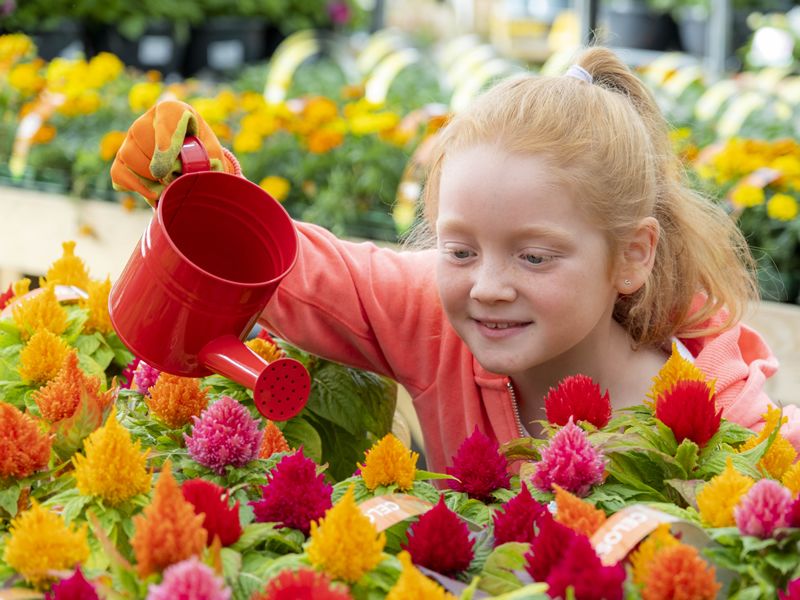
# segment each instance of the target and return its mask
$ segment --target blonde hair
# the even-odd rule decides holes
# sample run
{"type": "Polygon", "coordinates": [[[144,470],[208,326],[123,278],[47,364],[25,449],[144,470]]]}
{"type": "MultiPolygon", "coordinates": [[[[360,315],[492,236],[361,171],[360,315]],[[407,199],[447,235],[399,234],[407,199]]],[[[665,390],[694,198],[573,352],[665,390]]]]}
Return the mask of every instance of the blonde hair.
{"type": "Polygon", "coordinates": [[[757,297],[753,260],[746,242],[733,220],[716,204],[691,189],[669,139],[667,124],[646,86],[608,49],[596,47],[585,50],[575,62],[593,76],[592,84],[570,76],[550,77],[526,76],[504,80],[480,97],[465,111],[456,115],[441,131],[424,192],[426,226],[432,229],[437,215],[439,186],[443,164],[448,154],[479,144],[497,144],[510,153],[537,155],[553,168],[555,177],[576,192],[582,210],[605,232],[612,258],[628,243],[641,219],[653,216],[661,226],[653,270],[641,289],[631,295],[621,295],[615,308],[615,318],[624,325],[637,345],[661,344],[673,336],[698,337],[730,328],[741,319],[749,300],[757,297]],[[702,307],[692,306],[699,293],[703,297],[702,307]]]}

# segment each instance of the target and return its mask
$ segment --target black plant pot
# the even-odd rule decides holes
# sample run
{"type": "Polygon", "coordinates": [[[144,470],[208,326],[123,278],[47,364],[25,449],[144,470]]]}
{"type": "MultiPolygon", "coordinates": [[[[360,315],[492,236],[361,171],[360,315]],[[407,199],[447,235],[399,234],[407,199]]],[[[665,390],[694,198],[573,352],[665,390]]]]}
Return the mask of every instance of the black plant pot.
{"type": "Polygon", "coordinates": [[[125,36],[115,27],[94,27],[91,36],[91,53],[96,54],[103,51],[115,54],[127,65],[143,70],[158,70],[163,74],[180,73],[186,54],[188,43],[188,28],[168,22],[155,22],[147,24],[141,35],[134,39],[125,36]]]}
{"type": "MultiPolygon", "coordinates": [[[[698,56],[705,56],[707,52],[707,45],[709,17],[701,12],[686,11],[679,14],[677,20],[680,36],[682,49],[686,52],[698,56]]],[[[731,43],[731,52],[734,53],[738,49],[744,46],[752,33],[747,24],[747,20],[750,10],[734,10],[732,22],[731,43]]]]}
{"type": "Polygon", "coordinates": [[[204,71],[216,74],[223,74],[238,70],[247,64],[263,60],[269,56],[279,41],[275,37],[276,31],[261,20],[232,17],[215,17],[192,29],[183,69],[183,74],[188,77],[204,71]]]}
{"type": "Polygon", "coordinates": [[[605,22],[608,29],[607,45],[615,47],[632,48],[663,51],[678,48],[680,43],[676,24],[669,14],[653,12],[646,4],[637,2],[622,4],[613,4],[601,12],[601,20],[605,22]]]}
{"type": "Polygon", "coordinates": [[[63,20],[51,28],[34,30],[26,32],[36,45],[39,56],[48,61],[60,56],[71,58],[79,54],[85,54],[85,46],[82,26],[80,22],[71,20],[63,20]]]}

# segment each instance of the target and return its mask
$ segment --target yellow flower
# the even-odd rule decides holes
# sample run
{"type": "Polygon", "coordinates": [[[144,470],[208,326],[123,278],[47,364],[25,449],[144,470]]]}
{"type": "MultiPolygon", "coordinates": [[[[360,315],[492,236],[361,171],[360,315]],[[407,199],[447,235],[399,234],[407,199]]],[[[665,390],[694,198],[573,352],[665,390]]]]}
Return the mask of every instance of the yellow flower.
{"type": "Polygon", "coordinates": [[[658,551],[666,547],[677,545],[679,542],[670,532],[670,525],[665,523],[658,526],[639,546],[630,556],[630,561],[632,568],[632,573],[634,582],[641,585],[646,581],[650,568],[650,563],[658,551]]]}
{"type": "Polygon", "coordinates": [[[772,196],[767,203],[767,213],[770,218],[781,221],[792,221],[798,214],[798,204],[795,198],[787,194],[783,194],[779,193],[772,196]]]}
{"type": "Polygon", "coordinates": [[[227,114],[225,104],[214,98],[194,98],[189,103],[193,106],[203,119],[212,124],[225,121],[227,114]]]}
{"type": "Polygon", "coordinates": [[[47,144],[55,138],[57,132],[55,128],[51,125],[45,123],[40,126],[34,135],[32,139],[32,144],[47,144]]]}
{"type": "Polygon", "coordinates": [[[359,465],[362,477],[367,488],[373,490],[379,486],[395,484],[401,490],[409,490],[413,485],[416,469],[418,454],[409,450],[397,437],[389,433],[367,451],[366,458],[363,465],[359,465]]]}
{"type": "Polygon", "coordinates": [[[757,206],[763,204],[765,200],[765,195],[764,190],[760,187],[749,184],[739,184],[733,190],[730,198],[732,203],[739,208],[745,208],[757,206]]]}
{"type": "Polygon", "coordinates": [[[103,103],[98,92],[92,89],[81,88],[79,89],[66,90],[67,100],[61,105],[57,109],[59,113],[69,117],[92,114],[97,111],[103,103]]]}
{"type": "MultiPolygon", "coordinates": [[[[757,464],[772,477],[779,480],[787,470],[797,458],[797,454],[793,447],[779,432],[772,443],[757,464]]],[[[738,452],[744,452],[753,448],[768,438],[776,428],[779,428],[788,421],[787,417],[781,417],[780,409],[769,406],[763,417],[766,423],[759,434],[750,438],[738,448],[738,452]]]]}
{"type": "Polygon", "coordinates": [[[41,329],[32,335],[27,344],[20,353],[18,371],[24,380],[36,384],[43,384],[55,378],[71,349],[69,345],[60,337],[45,329],[41,329]]]}
{"type": "Polygon", "coordinates": [[[128,95],[129,106],[134,113],[139,113],[145,111],[155,104],[162,92],[162,85],[158,82],[140,82],[132,86],[128,95]]]}
{"type": "Polygon", "coordinates": [[[784,486],[791,491],[793,497],[797,497],[800,493],[800,462],[797,462],[787,469],[782,476],[781,481],[784,486]]]}
{"type": "Polygon", "coordinates": [[[242,131],[246,131],[258,134],[263,137],[267,137],[277,131],[279,125],[277,118],[274,113],[264,107],[249,114],[243,115],[238,128],[242,131]]]}
{"type": "Polygon", "coordinates": [[[785,155],[783,156],[779,156],[772,161],[770,167],[781,172],[784,177],[792,178],[796,178],[800,177],[800,158],[795,155],[785,155]]]}
{"type": "Polygon", "coordinates": [[[112,409],[104,425],[88,436],[84,442],[85,456],[77,453],[73,458],[74,474],[80,494],[98,497],[112,505],[116,505],[138,494],[147,492],[150,487],[151,475],[146,468],[147,454],[141,452],[139,439],[133,443],[129,432],[120,425],[116,418],[116,410],[112,409]]]}
{"type": "Polygon", "coordinates": [[[13,34],[0,35],[0,67],[12,64],[24,57],[31,56],[36,54],[36,47],[31,38],[26,35],[21,33],[13,34]]]}
{"type": "Polygon", "coordinates": [[[307,136],[307,146],[309,151],[313,153],[320,154],[327,152],[341,145],[344,141],[344,136],[342,132],[334,128],[327,127],[314,130],[307,136]]]}
{"type": "Polygon", "coordinates": [[[8,82],[12,87],[16,89],[24,96],[32,96],[38,93],[45,86],[46,82],[45,78],[39,73],[44,61],[38,60],[30,63],[24,63],[14,66],[8,76],[8,82]]]}
{"type": "Polygon", "coordinates": [[[23,278],[12,283],[12,287],[15,298],[23,296],[30,291],[30,286],[31,280],[28,278],[23,278]]]}
{"type": "Polygon", "coordinates": [[[262,148],[263,139],[261,135],[251,130],[243,130],[236,134],[233,141],[233,150],[238,154],[256,152],[262,148]]]}
{"type": "Polygon", "coordinates": [[[707,383],[713,396],[716,384],[713,380],[709,382],[701,370],[693,363],[687,360],[681,356],[676,344],[673,343],[671,355],[659,372],[653,379],[653,384],[647,396],[654,402],[662,395],[668,391],[678,382],[683,380],[688,381],[701,381],[707,383]]]}
{"type": "Polygon", "coordinates": [[[103,161],[110,161],[114,159],[125,138],[125,132],[121,131],[110,131],[103,136],[99,145],[99,152],[100,156],[103,161]]]}
{"type": "Polygon", "coordinates": [[[304,106],[302,112],[303,119],[308,123],[315,126],[334,120],[338,114],[338,109],[335,103],[330,99],[323,97],[316,97],[309,100],[304,106]]]}
{"type": "Polygon", "coordinates": [[[232,112],[237,109],[239,101],[236,94],[226,88],[218,93],[215,99],[216,101],[224,112],[226,117],[232,112]]]}
{"type": "Polygon", "coordinates": [[[386,596],[386,600],[416,600],[420,599],[433,600],[456,600],[456,598],[437,583],[427,577],[414,566],[408,551],[401,551],[397,556],[402,566],[402,571],[397,581],[386,596]]]}
{"type": "Polygon", "coordinates": [[[269,363],[271,363],[285,356],[285,353],[273,342],[269,340],[261,338],[255,338],[245,342],[245,345],[269,363]]]}
{"type": "Polygon", "coordinates": [[[241,97],[240,104],[243,111],[248,112],[254,111],[265,106],[265,101],[263,95],[256,92],[249,91],[243,93],[241,97]]]}
{"type": "Polygon", "coordinates": [[[398,114],[387,111],[372,113],[361,113],[353,116],[348,122],[351,132],[355,135],[362,136],[380,132],[387,131],[393,128],[399,123],[400,119],[398,114]]]}
{"type": "Polygon", "coordinates": [[[327,573],[334,578],[350,582],[356,582],[366,573],[372,570],[380,561],[386,538],[383,532],[377,533],[371,522],[356,506],[352,485],[339,502],[329,509],[320,521],[311,523],[310,538],[307,553],[311,564],[327,573]]]}
{"type": "Polygon", "coordinates": [[[86,524],[79,528],[68,526],[60,515],[44,508],[32,498],[32,506],[12,521],[10,527],[10,535],[6,542],[4,557],[6,563],[38,588],[45,587],[56,578],[46,573],[51,570],[72,570],[77,564],[86,560],[89,555],[86,524]]]}
{"type": "Polygon", "coordinates": [[[88,76],[85,84],[90,87],[99,88],[115,79],[121,74],[124,69],[124,65],[120,59],[113,54],[106,52],[100,52],[89,61],[88,66],[88,76]]]}
{"type": "Polygon", "coordinates": [[[80,301],[81,306],[87,308],[89,315],[87,320],[84,325],[84,331],[90,333],[96,331],[105,334],[113,331],[108,308],[108,298],[110,293],[111,285],[110,278],[107,277],[104,282],[90,280],[87,287],[88,298],[80,301]]]}
{"type": "Polygon", "coordinates": [[[31,297],[22,299],[15,303],[12,309],[12,316],[21,333],[22,340],[28,340],[33,333],[42,329],[46,329],[57,335],[61,335],[67,328],[67,313],[57,300],[52,286],[48,286],[41,292],[37,293],[31,297]]]}
{"type": "Polygon", "coordinates": [[[734,525],[735,521],[733,511],[740,499],[755,483],[754,479],[739,473],[733,466],[732,461],[729,457],[725,470],[705,484],[697,495],[697,501],[702,521],[712,527],[722,527],[734,525]]]}
{"type": "Polygon", "coordinates": [[[72,285],[86,291],[89,283],[89,277],[87,269],[82,259],[73,254],[77,242],[71,241],[62,242],[63,255],[53,263],[48,270],[44,280],[39,282],[43,288],[46,284],[61,285],[72,285]]]}
{"type": "Polygon", "coordinates": [[[269,193],[277,202],[282,202],[286,199],[291,188],[290,182],[285,178],[278,176],[268,176],[259,181],[259,186],[269,193]]]}

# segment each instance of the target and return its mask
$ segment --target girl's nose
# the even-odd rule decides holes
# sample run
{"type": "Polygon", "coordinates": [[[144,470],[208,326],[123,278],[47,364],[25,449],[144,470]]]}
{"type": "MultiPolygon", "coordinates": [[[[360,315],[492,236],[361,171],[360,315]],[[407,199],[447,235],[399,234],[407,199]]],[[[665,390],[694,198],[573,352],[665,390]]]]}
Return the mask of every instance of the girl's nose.
{"type": "Polygon", "coordinates": [[[470,292],[471,299],[486,303],[490,303],[504,301],[508,302],[513,301],[516,297],[516,291],[513,283],[513,279],[507,269],[500,268],[489,264],[484,264],[477,268],[470,292]]]}

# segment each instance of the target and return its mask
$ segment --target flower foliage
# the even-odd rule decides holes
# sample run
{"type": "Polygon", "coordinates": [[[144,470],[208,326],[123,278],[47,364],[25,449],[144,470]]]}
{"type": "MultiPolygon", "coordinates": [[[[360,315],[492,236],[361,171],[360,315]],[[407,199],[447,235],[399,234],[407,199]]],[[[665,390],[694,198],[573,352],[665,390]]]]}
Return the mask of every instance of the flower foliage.
{"type": "Polygon", "coordinates": [[[301,568],[297,570],[283,570],[275,577],[270,580],[263,592],[253,595],[250,600],[353,600],[348,588],[340,584],[334,584],[328,575],[308,568],[301,568]]]}
{"type": "Polygon", "coordinates": [[[535,526],[538,520],[546,509],[531,496],[528,486],[523,484],[518,494],[506,503],[493,515],[494,531],[494,547],[509,542],[532,543],[535,537],[535,526]]]}
{"type": "Polygon", "coordinates": [[[230,492],[208,481],[201,479],[186,480],[181,486],[181,491],[184,497],[194,508],[196,514],[203,515],[202,527],[207,531],[207,543],[212,543],[217,536],[222,546],[228,546],[236,542],[242,534],[242,530],[239,518],[239,500],[230,507],[230,492]]]}
{"type": "Polygon", "coordinates": [[[605,460],[601,452],[592,445],[585,432],[571,420],[553,436],[548,446],[541,450],[541,459],[536,465],[532,481],[535,487],[544,492],[550,492],[555,484],[579,496],[585,496],[592,486],[602,482],[605,468],[605,460]]]}
{"type": "Polygon", "coordinates": [[[182,377],[161,372],[153,386],[148,387],[149,394],[144,400],[152,413],[171,428],[178,428],[190,422],[192,417],[199,416],[208,403],[208,397],[207,388],[201,388],[199,379],[182,377]]]}
{"type": "Polygon", "coordinates": [[[671,429],[678,443],[688,438],[702,448],[720,428],[722,408],[717,411],[715,397],[711,389],[704,381],[683,380],[675,383],[670,389],[657,397],[655,408],[655,416],[671,429]]]}
{"type": "Polygon", "coordinates": [[[455,600],[455,597],[438,584],[421,573],[414,565],[408,552],[402,552],[397,555],[402,567],[402,571],[398,580],[386,596],[386,600],[415,600],[423,598],[427,600],[455,600]]]}
{"type": "Polygon", "coordinates": [[[440,496],[439,501],[434,507],[422,515],[418,521],[408,528],[408,541],[403,547],[411,556],[414,563],[449,576],[454,576],[468,568],[474,556],[474,548],[465,522],[445,505],[444,496],[440,496]]]}
{"type": "Polygon", "coordinates": [[[22,412],[15,407],[5,402],[0,402],[0,480],[7,478],[24,478],[35,472],[47,467],[50,457],[52,438],[41,430],[35,419],[28,414],[22,412]]]}
{"type": "Polygon", "coordinates": [[[216,576],[213,570],[193,556],[168,567],[164,570],[162,583],[149,586],[147,600],[173,600],[181,598],[189,598],[207,600],[230,600],[232,593],[225,585],[222,578],[216,576]]]}
{"type": "Polygon", "coordinates": [[[500,488],[507,488],[510,484],[510,477],[508,473],[508,461],[499,451],[499,445],[496,440],[490,438],[479,430],[476,426],[472,434],[463,441],[453,459],[452,467],[447,467],[446,472],[457,479],[449,482],[450,487],[458,491],[467,493],[471,498],[486,500],[490,499],[492,492],[500,488]]]}
{"type": "Polygon", "coordinates": [[[368,450],[364,463],[359,465],[364,482],[368,489],[375,490],[378,486],[395,485],[401,490],[409,490],[413,485],[418,454],[409,450],[397,437],[390,433],[376,443],[368,450]]]}
{"type": "Polygon", "coordinates": [[[609,423],[611,416],[611,405],[608,392],[601,396],[600,387],[590,377],[583,375],[574,375],[566,378],[560,382],[556,388],[551,388],[545,398],[545,405],[548,422],[564,427],[572,416],[573,422],[586,421],[600,429],[609,423]]]}

